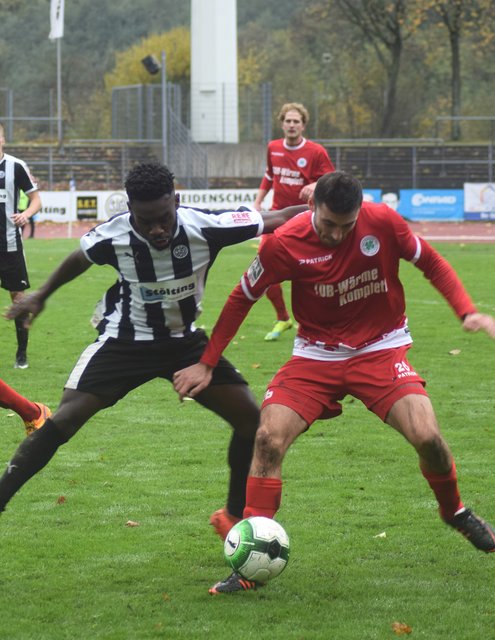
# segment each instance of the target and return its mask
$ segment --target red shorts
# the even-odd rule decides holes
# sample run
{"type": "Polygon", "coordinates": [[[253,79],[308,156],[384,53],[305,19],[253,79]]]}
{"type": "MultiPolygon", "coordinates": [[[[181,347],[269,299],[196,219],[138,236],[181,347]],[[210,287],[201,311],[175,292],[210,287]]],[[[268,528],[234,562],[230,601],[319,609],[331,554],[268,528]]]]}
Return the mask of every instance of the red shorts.
{"type": "Polygon", "coordinates": [[[354,357],[341,361],[325,361],[313,360],[297,356],[291,358],[277,373],[268,385],[262,407],[272,404],[280,404],[291,408],[310,425],[317,419],[328,419],[340,415],[342,411],[340,402],[346,395],[350,395],[362,401],[366,407],[384,421],[390,409],[397,400],[406,395],[413,394],[428,395],[424,389],[425,382],[413,369],[405,357],[410,345],[382,350],[354,357]]]}

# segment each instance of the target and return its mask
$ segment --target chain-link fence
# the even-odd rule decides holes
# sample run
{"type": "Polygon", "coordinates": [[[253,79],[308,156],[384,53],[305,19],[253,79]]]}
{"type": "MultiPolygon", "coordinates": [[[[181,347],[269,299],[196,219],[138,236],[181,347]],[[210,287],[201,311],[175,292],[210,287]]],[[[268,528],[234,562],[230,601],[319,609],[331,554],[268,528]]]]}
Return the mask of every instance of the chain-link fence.
{"type": "MultiPolygon", "coordinates": [[[[205,142],[224,142],[217,136],[224,128],[222,123],[226,118],[226,113],[232,109],[237,109],[236,117],[238,121],[238,142],[268,142],[272,136],[272,95],[271,84],[240,86],[237,93],[238,99],[234,101],[232,87],[221,83],[217,87],[201,88],[196,91],[188,85],[167,83],[167,95],[168,109],[187,129],[191,130],[192,112],[199,112],[199,118],[206,121],[202,127],[202,137],[205,142]],[[199,100],[213,93],[220,95],[220,100],[215,103],[221,108],[209,109],[207,102],[199,105],[199,100]]],[[[114,88],[112,92],[112,138],[117,139],[127,139],[142,140],[161,139],[161,86],[156,84],[132,85],[114,88]]]]}
{"type": "MultiPolygon", "coordinates": [[[[309,95],[301,95],[297,87],[281,96],[270,83],[234,86],[223,83],[213,86],[192,87],[188,82],[179,84],[166,82],[167,111],[174,114],[174,120],[190,130],[192,140],[215,143],[231,141],[221,138],[225,128],[226,114],[235,118],[238,132],[235,142],[265,144],[271,139],[282,135],[276,116],[282,104],[288,101],[297,101],[305,104],[311,116],[306,132],[308,137],[313,139],[334,137],[328,122],[328,94],[322,89],[314,86],[309,95]],[[195,135],[193,120],[202,121],[201,136],[195,135]]],[[[115,87],[112,92],[111,109],[111,137],[115,140],[160,140],[162,136],[161,83],[115,87]]],[[[55,142],[57,138],[57,108],[55,91],[51,88],[35,97],[29,92],[25,95],[15,94],[9,87],[0,87],[0,120],[5,126],[7,138],[10,142],[55,142]]],[[[467,116],[438,116],[432,124],[431,137],[447,139],[452,139],[452,125],[460,129],[463,143],[495,142],[495,117],[467,116]]],[[[84,129],[83,123],[72,121],[71,131],[77,132],[79,124],[84,129]]]]}
{"type": "Polygon", "coordinates": [[[21,96],[8,87],[0,87],[0,120],[4,126],[7,139],[11,141],[15,139],[25,141],[30,140],[40,142],[55,140],[57,136],[57,125],[55,92],[51,89],[35,98],[30,92],[25,96],[21,96]]]}

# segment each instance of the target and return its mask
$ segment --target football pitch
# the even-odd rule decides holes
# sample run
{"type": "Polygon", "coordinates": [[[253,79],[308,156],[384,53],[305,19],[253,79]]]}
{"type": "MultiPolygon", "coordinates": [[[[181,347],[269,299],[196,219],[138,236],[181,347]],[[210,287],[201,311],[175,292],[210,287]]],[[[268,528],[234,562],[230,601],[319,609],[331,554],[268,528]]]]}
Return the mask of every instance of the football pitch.
{"type": "MultiPolygon", "coordinates": [[[[224,504],[227,481],[226,451],[230,427],[190,400],[180,404],[168,382],[154,381],[129,395],[114,407],[97,415],[14,497],[0,520],[0,638],[7,640],[90,640],[203,639],[384,640],[401,636],[427,640],[474,640],[495,638],[494,572],[495,554],[485,556],[439,520],[433,495],[420,473],[413,448],[354,399],[345,399],[343,415],[336,420],[315,423],[290,449],[285,460],[283,502],[277,517],[291,538],[291,557],[285,573],[260,590],[228,596],[209,597],[207,588],[230,573],[222,557],[222,544],[208,525],[209,514],[224,504]]],[[[443,432],[456,458],[461,494],[468,507],[495,524],[494,425],[495,343],[484,334],[465,334],[448,306],[417,269],[405,263],[402,273],[407,295],[409,323],[415,342],[408,359],[425,378],[443,432]]],[[[13,323],[4,322],[0,333],[1,377],[23,394],[56,408],[65,381],[82,348],[96,337],[88,320],[101,294],[116,279],[113,270],[95,267],[54,294],[31,330],[28,370],[14,370],[15,334],[13,323]]],[[[276,343],[265,343],[262,338],[273,322],[272,306],[263,298],[252,311],[226,354],[248,379],[259,401],[270,378],[291,353],[293,331],[276,343]]],[[[437,244],[437,248],[453,264],[481,312],[495,314],[495,250],[493,245],[437,244]]],[[[200,324],[210,330],[225,299],[256,252],[255,242],[223,250],[210,273],[200,324]]],[[[32,287],[36,288],[62,259],[79,244],[76,240],[26,240],[25,245],[32,287]]],[[[0,412],[0,462],[5,465],[24,435],[21,420],[2,408],[0,412]]],[[[2,290],[2,307],[8,305],[7,293],[2,290]]]]}

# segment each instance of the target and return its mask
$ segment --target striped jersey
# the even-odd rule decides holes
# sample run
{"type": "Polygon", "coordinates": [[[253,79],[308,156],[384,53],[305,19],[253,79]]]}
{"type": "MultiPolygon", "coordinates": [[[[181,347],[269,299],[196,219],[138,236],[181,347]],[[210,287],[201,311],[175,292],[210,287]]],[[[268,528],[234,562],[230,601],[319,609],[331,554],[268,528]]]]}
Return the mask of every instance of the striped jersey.
{"type": "Polygon", "coordinates": [[[128,341],[165,339],[185,336],[195,331],[194,323],[201,312],[201,302],[209,270],[219,252],[223,247],[241,242],[263,233],[263,220],[260,213],[243,207],[238,210],[218,213],[183,207],[177,209],[177,225],[171,244],[164,250],[156,249],[134,229],[130,212],[122,213],[97,226],[81,238],[81,248],[90,261],[99,265],[111,265],[118,273],[118,279],[106,293],[101,303],[102,319],[98,325],[99,334],[128,341]]]}
{"type": "Polygon", "coordinates": [[[37,185],[32,178],[25,162],[11,155],[4,154],[0,162],[0,252],[22,250],[22,237],[20,229],[15,225],[12,219],[13,215],[19,211],[17,209],[20,189],[27,194],[38,189],[37,185]]]}

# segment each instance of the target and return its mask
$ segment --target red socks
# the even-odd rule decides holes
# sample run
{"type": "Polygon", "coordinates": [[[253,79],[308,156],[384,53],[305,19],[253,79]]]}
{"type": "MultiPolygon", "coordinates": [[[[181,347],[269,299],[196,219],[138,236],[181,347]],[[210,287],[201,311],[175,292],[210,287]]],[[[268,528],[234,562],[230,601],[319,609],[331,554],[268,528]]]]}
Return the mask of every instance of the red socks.
{"type": "Polygon", "coordinates": [[[283,296],[282,288],[280,284],[273,284],[267,289],[266,294],[267,298],[269,299],[275,309],[277,317],[277,321],[286,321],[290,319],[285,303],[283,296]]]}
{"type": "Polygon", "coordinates": [[[282,480],[275,478],[265,478],[249,476],[247,481],[246,492],[246,504],[243,514],[244,519],[253,516],[264,516],[269,518],[273,518],[280,505],[282,489],[282,480]]]}
{"type": "Polygon", "coordinates": [[[0,406],[7,409],[10,409],[19,415],[24,422],[35,420],[40,416],[40,410],[38,406],[18,393],[1,379],[0,381],[0,406]]]}
{"type": "Polygon", "coordinates": [[[455,462],[453,460],[450,472],[446,474],[440,474],[429,472],[422,470],[423,475],[428,482],[435,495],[438,502],[442,519],[447,521],[452,520],[456,512],[464,506],[461,500],[457,483],[457,479],[455,462]]]}
{"type": "MultiPolygon", "coordinates": [[[[282,489],[282,480],[275,478],[264,478],[249,476],[247,481],[246,492],[246,504],[242,517],[261,516],[273,518],[280,506],[282,489]]],[[[452,520],[456,512],[464,506],[461,500],[457,482],[456,467],[453,461],[450,472],[446,474],[439,474],[422,470],[423,475],[428,482],[435,495],[438,502],[442,519],[448,521],[452,520]]]]}

